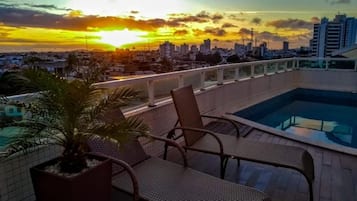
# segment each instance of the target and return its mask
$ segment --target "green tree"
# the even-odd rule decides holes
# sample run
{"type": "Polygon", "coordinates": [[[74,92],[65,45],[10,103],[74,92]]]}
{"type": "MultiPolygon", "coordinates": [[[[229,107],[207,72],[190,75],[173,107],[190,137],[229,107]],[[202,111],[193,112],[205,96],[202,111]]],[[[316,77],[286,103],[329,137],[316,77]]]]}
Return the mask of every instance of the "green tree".
{"type": "Polygon", "coordinates": [[[77,71],[77,69],[79,61],[76,55],[72,53],[70,55],[69,53],[67,60],[67,64],[64,69],[65,72],[63,72],[67,75],[74,71],[77,71]]]}
{"type": "Polygon", "coordinates": [[[240,62],[240,58],[235,54],[233,55],[232,55],[227,58],[227,62],[232,63],[239,63],[240,62]]]}

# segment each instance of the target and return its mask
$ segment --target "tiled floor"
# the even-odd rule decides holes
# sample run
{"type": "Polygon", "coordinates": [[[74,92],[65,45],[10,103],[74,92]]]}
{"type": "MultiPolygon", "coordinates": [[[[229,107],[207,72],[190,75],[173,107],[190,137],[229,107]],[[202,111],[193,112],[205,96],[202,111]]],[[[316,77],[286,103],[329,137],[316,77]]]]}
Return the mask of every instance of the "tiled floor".
{"type": "MultiPolygon", "coordinates": [[[[264,142],[303,147],[308,150],[314,159],[315,171],[315,179],[313,184],[314,192],[314,201],[357,201],[357,157],[313,146],[290,140],[260,131],[254,129],[245,137],[254,140],[264,142]]],[[[237,183],[253,187],[265,192],[275,201],[309,201],[308,185],[305,179],[299,172],[289,169],[281,168],[245,161],[241,161],[241,165],[237,167],[236,160],[229,160],[227,167],[225,179],[237,183]]],[[[191,168],[219,177],[219,157],[213,155],[189,151],[187,153],[189,165],[191,168]]],[[[174,162],[181,163],[180,155],[174,151],[170,151],[168,159],[174,162]]],[[[116,195],[113,200],[121,200],[120,196],[116,195]]]]}
{"type": "MultiPolygon", "coordinates": [[[[315,171],[315,179],[313,184],[315,201],[357,201],[357,157],[320,148],[293,141],[269,134],[254,129],[246,138],[262,142],[266,142],[286,145],[299,146],[307,149],[314,159],[315,171]]],[[[230,160],[227,167],[225,179],[234,182],[257,188],[267,193],[273,200],[282,201],[292,201],[309,200],[308,196],[308,185],[304,177],[298,172],[293,170],[254,163],[253,162],[241,161],[241,164],[238,168],[235,160],[230,160]]],[[[189,166],[193,168],[215,176],[219,177],[219,158],[220,157],[191,151],[188,151],[189,166]]],[[[171,153],[171,160],[175,162],[179,160],[177,154],[171,153]]]]}

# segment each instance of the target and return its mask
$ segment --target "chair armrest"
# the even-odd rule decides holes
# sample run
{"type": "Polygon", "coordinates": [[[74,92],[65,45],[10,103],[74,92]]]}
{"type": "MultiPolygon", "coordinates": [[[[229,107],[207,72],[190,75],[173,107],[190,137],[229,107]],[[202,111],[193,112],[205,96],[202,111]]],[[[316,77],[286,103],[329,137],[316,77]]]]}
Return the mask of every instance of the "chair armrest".
{"type": "Polygon", "coordinates": [[[216,119],[221,120],[227,121],[227,122],[231,123],[234,127],[236,131],[237,135],[238,138],[240,135],[239,127],[238,126],[234,120],[223,117],[214,116],[208,115],[201,115],[201,117],[208,118],[216,119]]]}
{"type": "Polygon", "coordinates": [[[223,144],[221,140],[219,138],[214,132],[204,129],[195,128],[189,127],[176,127],[171,130],[172,131],[177,130],[181,130],[185,131],[183,130],[196,131],[192,133],[198,132],[196,133],[205,133],[213,137],[217,142],[219,146],[220,154],[222,156],[224,156],[224,153],[223,144]]]}
{"type": "Polygon", "coordinates": [[[184,150],[178,143],[173,140],[157,136],[149,134],[147,134],[147,137],[151,138],[155,140],[162,141],[168,144],[177,148],[181,155],[183,159],[184,165],[184,167],[187,167],[187,158],[184,150]]]}
{"type": "Polygon", "coordinates": [[[112,163],[114,163],[117,165],[121,166],[129,175],[132,181],[133,191],[133,200],[135,201],[139,201],[139,190],[138,181],[135,175],[135,173],[133,169],[129,164],[122,160],[119,160],[113,157],[103,154],[95,152],[90,152],[91,155],[95,155],[103,157],[110,159],[111,159],[112,163]]]}

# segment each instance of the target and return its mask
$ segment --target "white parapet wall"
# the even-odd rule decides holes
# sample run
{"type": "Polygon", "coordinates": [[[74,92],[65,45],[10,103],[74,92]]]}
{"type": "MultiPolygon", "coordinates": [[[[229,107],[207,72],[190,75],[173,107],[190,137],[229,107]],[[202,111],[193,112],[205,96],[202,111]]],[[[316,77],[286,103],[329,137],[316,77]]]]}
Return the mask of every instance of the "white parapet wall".
{"type": "Polygon", "coordinates": [[[324,90],[339,91],[352,92],[357,93],[357,71],[329,70],[321,70],[306,69],[298,71],[297,78],[298,87],[303,88],[319,89],[324,90]]]}

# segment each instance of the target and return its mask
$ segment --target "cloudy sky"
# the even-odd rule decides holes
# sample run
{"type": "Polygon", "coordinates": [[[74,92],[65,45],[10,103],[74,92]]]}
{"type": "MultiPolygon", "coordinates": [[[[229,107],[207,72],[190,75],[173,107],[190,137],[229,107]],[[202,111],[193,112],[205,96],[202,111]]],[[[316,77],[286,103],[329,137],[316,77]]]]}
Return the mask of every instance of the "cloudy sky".
{"type": "Polygon", "coordinates": [[[177,45],[185,43],[192,44],[198,44],[208,38],[212,40],[213,46],[226,47],[230,48],[235,43],[247,43],[250,38],[250,30],[253,29],[256,43],[267,42],[270,48],[280,49],[283,41],[289,41],[292,48],[303,46],[307,46],[311,35],[313,24],[319,22],[321,18],[325,16],[331,19],[338,13],[346,14],[352,17],[357,17],[357,0],[220,0],[70,0],[0,0],[0,52],[25,51],[58,51],[89,48],[112,50],[116,47],[135,49],[155,49],[161,42],[170,41],[177,45]]]}

